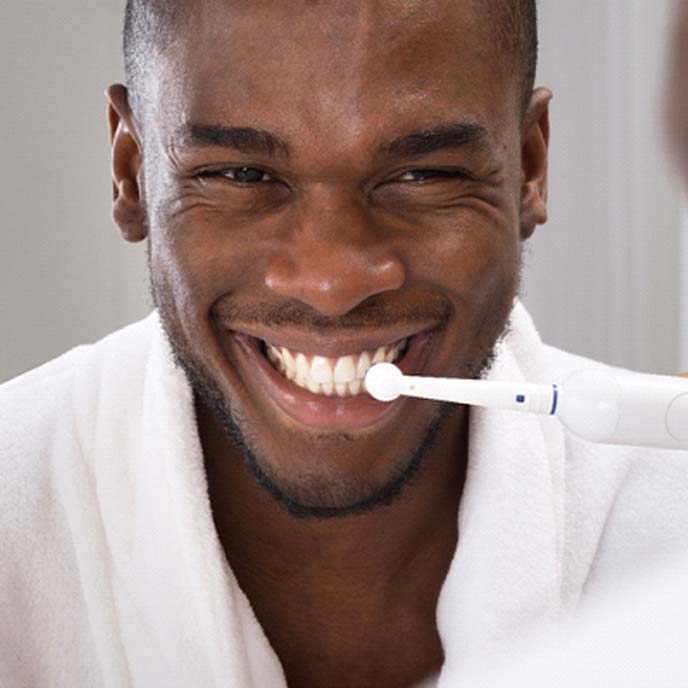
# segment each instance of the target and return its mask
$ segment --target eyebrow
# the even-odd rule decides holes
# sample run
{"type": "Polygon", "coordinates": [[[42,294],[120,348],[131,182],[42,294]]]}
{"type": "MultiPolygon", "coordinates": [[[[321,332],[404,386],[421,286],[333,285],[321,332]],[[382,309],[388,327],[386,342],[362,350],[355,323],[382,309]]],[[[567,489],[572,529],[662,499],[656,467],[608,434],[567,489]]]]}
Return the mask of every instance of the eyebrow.
{"type": "Polygon", "coordinates": [[[489,135],[486,128],[474,121],[464,121],[451,123],[423,130],[419,130],[397,138],[381,147],[379,153],[394,157],[403,157],[418,156],[431,153],[445,149],[471,147],[483,150],[489,150],[489,135]]]}
{"type": "MultiPolygon", "coordinates": [[[[174,139],[184,146],[197,147],[210,147],[214,146],[233,149],[248,154],[257,154],[288,159],[290,155],[290,145],[283,139],[269,131],[252,127],[237,127],[207,124],[191,124],[176,131],[174,139]]],[[[423,155],[445,149],[472,147],[482,150],[489,149],[489,136],[486,128],[474,121],[463,121],[415,131],[396,138],[378,148],[378,155],[394,157],[410,157],[423,155]]]]}
{"type": "Polygon", "coordinates": [[[193,124],[177,130],[173,138],[184,146],[197,147],[210,147],[214,146],[234,149],[241,152],[252,154],[258,153],[271,157],[279,157],[288,158],[290,153],[288,144],[278,136],[262,129],[250,127],[232,127],[217,125],[193,124]]]}

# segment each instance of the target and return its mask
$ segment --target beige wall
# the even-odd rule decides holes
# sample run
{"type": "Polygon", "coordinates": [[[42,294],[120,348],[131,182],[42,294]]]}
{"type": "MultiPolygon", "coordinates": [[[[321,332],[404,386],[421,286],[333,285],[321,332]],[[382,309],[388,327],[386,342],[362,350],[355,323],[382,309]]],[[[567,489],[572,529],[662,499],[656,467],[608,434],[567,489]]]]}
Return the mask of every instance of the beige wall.
{"type": "MultiPolygon", "coordinates": [[[[678,196],[661,159],[655,103],[659,86],[668,0],[540,0],[542,52],[540,82],[553,86],[551,222],[532,238],[525,298],[545,338],[557,345],[611,362],[658,372],[673,372],[678,364],[678,325],[679,243],[678,196]]],[[[119,43],[122,5],[118,0],[3,0],[0,4],[0,206],[2,210],[0,229],[0,380],[6,379],[83,342],[91,341],[145,314],[148,309],[143,245],[127,245],[117,235],[110,218],[109,157],[106,132],[104,87],[121,78],[119,43]]]]}

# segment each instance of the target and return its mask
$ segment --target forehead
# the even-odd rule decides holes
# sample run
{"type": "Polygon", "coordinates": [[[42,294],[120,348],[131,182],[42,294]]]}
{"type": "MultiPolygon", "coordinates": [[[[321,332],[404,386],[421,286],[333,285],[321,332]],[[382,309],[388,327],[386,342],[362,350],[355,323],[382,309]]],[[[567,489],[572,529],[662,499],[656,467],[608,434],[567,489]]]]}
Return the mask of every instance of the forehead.
{"type": "Polygon", "coordinates": [[[156,63],[158,90],[154,97],[157,124],[169,135],[185,123],[226,124],[252,126],[280,133],[286,140],[317,140],[346,145],[347,140],[383,139],[408,129],[427,127],[468,118],[498,132],[498,123],[516,112],[515,81],[492,46],[493,33],[479,0],[386,0],[317,2],[302,0],[262,0],[227,2],[202,3],[199,10],[178,23],[174,40],[156,63]]]}

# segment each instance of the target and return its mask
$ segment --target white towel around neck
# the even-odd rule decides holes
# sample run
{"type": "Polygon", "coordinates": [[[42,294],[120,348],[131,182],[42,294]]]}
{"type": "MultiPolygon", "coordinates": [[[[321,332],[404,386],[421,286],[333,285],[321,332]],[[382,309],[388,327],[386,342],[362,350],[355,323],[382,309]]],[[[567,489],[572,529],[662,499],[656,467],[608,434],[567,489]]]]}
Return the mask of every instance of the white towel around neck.
{"type": "MultiPolygon", "coordinates": [[[[194,417],[193,396],[185,376],[175,365],[155,311],[147,319],[116,332],[92,346],[80,347],[0,388],[0,539],[0,685],[55,686],[285,688],[283,670],[226,561],[213,524],[202,455],[194,417]]],[[[555,419],[512,412],[472,409],[470,418],[469,467],[459,515],[459,544],[438,604],[438,625],[445,651],[445,663],[437,683],[442,688],[456,685],[464,663],[502,648],[534,624],[553,623],[575,606],[583,593],[631,566],[643,554],[665,550],[688,537],[688,473],[676,454],[592,445],[567,435],[555,419]]],[[[490,378],[555,382],[577,367],[597,364],[543,345],[524,307],[517,303],[490,378]]]]}

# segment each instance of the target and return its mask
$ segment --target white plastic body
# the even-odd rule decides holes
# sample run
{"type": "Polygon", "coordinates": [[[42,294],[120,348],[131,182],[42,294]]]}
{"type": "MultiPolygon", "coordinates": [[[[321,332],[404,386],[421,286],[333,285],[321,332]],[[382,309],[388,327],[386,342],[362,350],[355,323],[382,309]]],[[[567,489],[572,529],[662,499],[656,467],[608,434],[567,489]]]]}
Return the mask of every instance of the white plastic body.
{"type": "Polygon", "coordinates": [[[541,414],[549,414],[553,407],[554,390],[552,385],[448,378],[437,378],[417,376],[404,376],[401,394],[421,398],[441,400],[478,406],[530,412],[541,414]]]}
{"type": "Polygon", "coordinates": [[[367,389],[374,397],[384,401],[392,401],[400,395],[479,406],[554,415],[574,434],[593,442],[675,449],[688,449],[688,379],[598,368],[575,371],[560,384],[555,385],[414,376],[405,376],[391,363],[380,363],[370,369],[366,377],[367,389]]]}
{"type": "Polygon", "coordinates": [[[365,378],[367,390],[373,397],[381,401],[392,401],[401,395],[487,407],[531,412],[541,414],[550,414],[554,407],[554,386],[545,384],[522,383],[476,380],[457,378],[441,378],[403,375],[397,367],[390,363],[379,363],[370,368],[365,378]]]}
{"type": "Polygon", "coordinates": [[[603,443],[678,449],[688,449],[688,380],[683,378],[599,369],[583,369],[569,375],[560,386],[556,414],[563,424],[574,433],[587,440],[603,443]]]}

